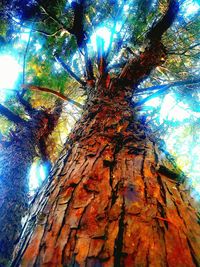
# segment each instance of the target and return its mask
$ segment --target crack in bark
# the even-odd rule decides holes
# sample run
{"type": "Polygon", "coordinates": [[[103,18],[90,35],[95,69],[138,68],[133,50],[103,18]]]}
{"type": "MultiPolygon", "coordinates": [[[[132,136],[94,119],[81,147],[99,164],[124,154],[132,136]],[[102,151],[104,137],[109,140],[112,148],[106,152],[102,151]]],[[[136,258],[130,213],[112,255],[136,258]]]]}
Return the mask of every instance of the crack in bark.
{"type": "Polygon", "coordinates": [[[124,230],[125,222],[124,224],[125,214],[125,199],[123,198],[122,208],[120,217],[119,222],[119,229],[117,238],[115,240],[114,257],[114,267],[120,267],[121,265],[122,252],[123,246],[123,238],[124,230]]]}
{"type": "Polygon", "coordinates": [[[200,265],[200,263],[197,258],[197,254],[196,256],[195,253],[191,243],[188,237],[187,238],[187,242],[190,252],[193,262],[194,263],[196,267],[199,267],[200,265]]]}
{"type": "Polygon", "coordinates": [[[148,192],[147,185],[147,184],[145,180],[144,169],[144,164],[146,155],[146,151],[141,155],[143,155],[142,159],[141,170],[141,174],[144,184],[144,193],[146,204],[148,201],[148,195],[147,190],[148,192]]]}
{"type": "MultiPolygon", "coordinates": [[[[181,215],[177,204],[175,200],[173,198],[172,200],[176,209],[177,213],[181,219],[182,221],[183,219],[181,215]]],[[[185,222],[184,223],[186,226],[185,222]]]]}
{"type": "Polygon", "coordinates": [[[93,168],[95,164],[101,156],[106,148],[108,147],[108,144],[106,144],[103,148],[99,153],[99,154],[96,158],[92,165],[92,169],[93,168]]]}
{"type": "Polygon", "coordinates": [[[161,227],[158,221],[159,220],[156,220],[157,230],[158,228],[157,232],[161,234],[164,246],[165,256],[166,260],[165,261],[166,267],[170,267],[168,266],[167,255],[167,251],[166,242],[165,235],[165,231],[164,227],[161,227]]]}
{"type": "Polygon", "coordinates": [[[149,253],[149,245],[148,248],[146,255],[146,266],[150,266],[149,253]]]}
{"type": "Polygon", "coordinates": [[[167,183],[165,181],[165,185],[169,194],[172,196],[173,196],[173,195],[169,188],[168,187],[167,183]]]}
{"type": "Polygon", "coordinates": [[[116,186],[117,187],[113,188],[113,168],[115,167],[111,166],[110,167],[110,177],[109,182],[111,189],[111,207],[115,204],[117,197],[118,190],[119,184],[121,182],[117,182],[116,186]]]}
{"type": "MultiPolygon", "coordinates": [[[[21,258],[29,243],[33,235],[34,230],[36,226],[36,223],[38,215],[40,212],[40,211],[44,209],[47,203],[47,198],[44,198],[42,199],[43,203],[41,203],[40,208],[36,213],[32,215],[30,219],[26,221],[26,224],[24,226],[25,231],[28,232],[27,229],[27,227],[32,228],[32,232],[31,232],[27,235],[24,237],[24,241],[22,243],[21,248],[17,254],[17,256],[14,260],[11,265],[13,267],[18,267],[21,260],[21,258]],[[31,227],[30,225],[30,221],[32,221],[31,227]]],[[[49,185],[47,182],[47,190],[49,189],[48,186],[52,184],[50,183],[53,181],[49,181],[49,185]]],[[[23,232],[22,231],[21,236],[23,236],[23,232]]],[[[35,201],[35,197],[34,200],[32,201],[35,201]]],[[[36,257],[35,262],[37,259],[36,257]]],[[[40,194],[40,192],[37,193],[40,194]]],[[[53,201],[56,202],[56,201],[57,200],[53,201]]],[[[41,239],[42,241],[42,238],[41,239]]]]}
{"type": "Polygon", "coordinates": [[[157,175],[157,179],[158,183],[160,186],[160,193],[164,203],[166,204],[167,202],[166,197],[166,193],[163,182],[162,183],[162,179],[160,175],[157,175]]]}
{"type": "Polygon", "coordinates": [[[159,163],[159,159],[155,148],[156,146],[155,142],[153,141],[152,140],[153,146],[153,148],[156,165],[157,164],[159,163]]]}
{"type": "MultiPolygon", "coordinates": [[[[167,220],[166,215],[166,213],[164,208],[160,202],[158,200],[157,203],[158,210],[160,213],[161,217],[165,219],[166,218],[167,220]]],[[[163,220],[164,223],[167,229],[168,229],[168,222],[165,220],[163,220]]]]}
{"type": "Polygon", "coordinates": [[[117,154],[119,153],[123,146],[123,141],[122,143],[123,137],[123,135],[122,134],[118,135],[117,141],[115,138],[116,143],[115,148],[115,149],[114,153],[113,158],[114,159],[112,163],[114,164],[110,165],[110,177],[109,181],[111,188],[112,192],[111,190],[111,199],[112,197],[111,208],[115,203],[117,198],[118,188],[119,190],[120,181],[118,181],[114,189],[113,186],[113,179],[114,167],[117,161],[116,158],[117,154]]]}

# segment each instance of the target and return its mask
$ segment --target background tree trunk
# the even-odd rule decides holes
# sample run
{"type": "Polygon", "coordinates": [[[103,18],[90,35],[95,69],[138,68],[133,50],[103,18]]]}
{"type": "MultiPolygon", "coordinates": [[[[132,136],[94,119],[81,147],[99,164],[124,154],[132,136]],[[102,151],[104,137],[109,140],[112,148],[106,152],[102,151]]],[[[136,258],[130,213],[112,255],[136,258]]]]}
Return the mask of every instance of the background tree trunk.
{"type": "Polygon", "coordinates": [[[33,137],[27,128],[25,128],[18,134],[20,135],[13,136],[12,141],[7,147],[1,150],[0,159],[0,189],[1,193],[0,200],[0,266],[6,266],[12,254],[14,246],[16,242],[20,232],[21,228],[21,219],[25,214],[28,208],[28,193],[29,189],[28,172],[27,172],[30,168],[36,154],[35,149],[35,143],[33,137]]]}
{"type": "Polygon", "coordinates": [[[51,175],[53,177],[45,186],[34,201],[29,219],[23,231],[12,266],[151,266],[174,266],[187,267],[200,265],[200,229],[196,212],[191,199],[181,183],[184,177],[182,173],[176,166],[173,160],[157,143],[156,139],[146,125],[137,119],[130,108],[124,92],[121,88],[115,88],[114,97],[104,95],[100,97],[93,97],[88,103],[82,118],[77,124],[69,139],[67,144],[51,175]]]}
{"type": "Polygon", "coordinates": [[[7,266],[20,233],[22,226],[22,218],[26,215],[30,198],[28,195],[29,191],[29,171],[34,160],[37,155],[36,150],[40,150],[42,159],[45,159],[46,164],[49,160],[46,150],[46,141],[56,126],[62,110],[62,102],[59,100],[52,113],[53,114],[49,114],[45,111],[39,111],[35,110],[30,120],[17,125],[15,130],[10,137],[10,141],[6,142],[5,146],[1,148],[0,159],[0,189],[1,193],[0,200],[0,266],[7,266]],[[43,147],[41,149],[41,139],[43,147]]]}

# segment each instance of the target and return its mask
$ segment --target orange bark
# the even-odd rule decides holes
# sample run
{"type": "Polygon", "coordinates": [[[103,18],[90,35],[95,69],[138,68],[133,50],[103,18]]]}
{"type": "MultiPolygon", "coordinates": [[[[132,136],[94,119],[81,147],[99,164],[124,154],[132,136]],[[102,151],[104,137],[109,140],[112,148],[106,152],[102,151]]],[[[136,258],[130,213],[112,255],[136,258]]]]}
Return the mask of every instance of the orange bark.
{"type": "Polygon", "coordinates": [[[168,158],[168,154],[159,147],[147,126],[142,124],[137,120],[129,107],[121,89],[111,101],[108,96],[88,103],[87,109],[71,135],[68,144],[70,148],[66,154],[61,156],[53,172],[50,180],[42,190],[36,200],[30,215],[29,222],[24,231],[13,266],[101,266],[105,267],[120,266],[170,266],[191,267],[200,265],[200,229],[196,212],[192,200],[179,182],[159,172],[159,165],[178,172],[176,167],[168,158]]]}

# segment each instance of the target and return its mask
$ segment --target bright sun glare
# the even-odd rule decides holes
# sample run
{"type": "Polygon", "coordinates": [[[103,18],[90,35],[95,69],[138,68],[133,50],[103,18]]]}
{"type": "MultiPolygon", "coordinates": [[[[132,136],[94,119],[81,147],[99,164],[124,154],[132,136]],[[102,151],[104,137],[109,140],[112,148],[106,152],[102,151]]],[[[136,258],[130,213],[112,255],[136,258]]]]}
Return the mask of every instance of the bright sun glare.
{"type": "Polygon", "coordinates": [[[101,37],[104,41],[104,49],[107,50],[109,46],[110,42],[111,35],[111,31],[106,27],[105,26],[98,28],[91,37],[91,43],[95,52],[97,51],[97,37],[101,37]]]}
{"type": "Polygon", "coordinates": [[[186,17],[190,17],[196,14],[200,9],[200,3],[199,5],[198,1],[195,1],[189,0],[185,2],[182,7],[183,13],[184,11],[184,16],[186,17]]]}
{"type": "Polygon", "coordinates": [[[177,104],[175,99],[174,98],[171,94],[168,94],[164,99],[160,112],[160,120],[161,122],[166,119],[171,120],[182,121],[186,118],[189,117],[189,113],[187,111],[187,107],[183,104],[177,104]]]}
{"type": "Polygon", "coordinates": [[[3,92],[3,89],[13,89],[18,78],[19,74],[21,71],[21,67],[18,63],[15,58],[9,55],[4,55],[0,56],[0,98],[1,100],[5,99],[5,92],[3,92]]]}

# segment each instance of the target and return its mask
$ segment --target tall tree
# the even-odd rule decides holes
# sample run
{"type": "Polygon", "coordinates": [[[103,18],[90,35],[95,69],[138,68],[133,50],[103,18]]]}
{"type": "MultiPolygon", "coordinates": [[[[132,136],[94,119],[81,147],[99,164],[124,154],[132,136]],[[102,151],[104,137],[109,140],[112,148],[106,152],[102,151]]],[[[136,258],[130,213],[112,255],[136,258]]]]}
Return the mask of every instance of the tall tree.
{"type": "MultiPolygon", "coordinates": [[[[55,142],[49,146],[49,140],[52,140],[51,136],[58,124],[64,105],[63,100],[79,107],[79,109],[83,106],[60,92],[44,87],[22,84],[20,88],[14,89],[15,95],[14,101],[8,101],[9,109],[0,104],[0,114],[12,123],[14,126],[7,136],[0,140],[0,181],[1,195],[0,244],[0,266],[6,266],[11,258],[14,246],[17,241],[22,225],[22,219],[27,213],[29,202],[30,204],[29,172],[36,157],[39,158],[45,168],[46,175],[50,172],[51,166],[54,161],[54,148],[55,142]],[[44,103],[41,92],[58,97],[55,102],[55,98],[51,100],[51,104],[45,108],[40,106],[44,103]],[[37,97],[37,102],[41,102],[37,105],[34,102],[33,96],[30,101],[25,100],[27,90],[37,97]],[[23,112],[19,116],[19,106],[23,112]]],[[[23,12],[27,12],[28,8],[25,3],[19,3],[15,2],[10,4],[15,6],[14,10],[14,14],[9,13],[9,18],[11,17],[12,21],[3,20],[3,26],[1,30],[2,43],[0,44],[4,51],[5,47],[9,45],[9,49],[15,45],[16,40],[13,35],[20,35],[19,28],[14,29],[12,23],[15,15],[20,5],[24,6],[23,12]]],[[[26,82],[26,76],[28,73],[26,69],[28,55],[31,48],[31,31],[27,43],[23,48],[17,48],[19,54],[23,52],[23,72],[22,83],[26,82]]],[[[2,5],[5,10],[2,18],[6,19],[8,14],[7,11],[9,5],[6,1],[0,4],[0,11],[2,5]]],[[[20,16],[28,18],[26,15],[19,14],[20,16]]],[[[33,63],[30,68],[34,68],[33,63]]]]}
{"type": "Polygon", "coordinates": [[[21,225],[22,218],[27,214],[28,206],[30,200],[29,195],[29,180],[28,171],[33,163],[36,156],[39,156],[47,166],[47,172],[49,172],[51,163],[50,158],[47,152],[47,148],[46,141],[56,126],[62,110],[62,103],[57,102],[59,104],[52,112],[45,110],[39,110],[32,108],[28,102],[21,98],[20,99],[29,114],[30,118],[28,122],[8,109],[1,105],[0,106],[0,113],[16,125],[15,130],[10,132],[9,140],[5,140],[1,142],[0,155],[0,178],[1,176],[0,185],[1,194],[0,215],[0,266],[5,266],[12,254],[14,246],[19,236],[22,224],[21,225]]]}
{"type": "MultiPolygon", "coordinates": [[[[160,67],[166,60],[170,53],[165,46],[167,38],[174,38],[166,32],[174,23],[180,7],[177,1],[170,0],[167,7],[163,2],[159,8],[160,17],[149,28],[150,16],[128,18],[129,22],[135,21],[134,28],[136,36],[130,36],[124,39],[127,44],[141,45],[140,52],[135,53],[133,47],[125,46],[127,55],[123,55],[119,62],[114,56],[123,44],[123,40],[117,42],[114,32],[117,25],[115,15],[122,18],[123,10],[127,8],[126,1],[121,1],[119,6],[112,1],[107,1],[105,5],[100,6],[97,1],[80,1],[72,4],[71,8],[74,13],[74,21],[72,27],[66,27],[68,21],[62,12],[57,17],[58,11],[55,6],[50,9],[45,1],[37,1],[39,9],[37,15],[40,19],[43,14],[41,26],[49,21],[54,31],[50,34],[62,38],[66,33],[70,37],[59,45],[61,38],[56,38],[53,50],[56,59],[75,80],[84,87],[87,98],[82,116],[73,130],[59,159],[52,172],[49,180],[36,197],[30,212],[30,216],[23,230],[12,266],[147,266],[198,266],[200,262],[199,253],[200,246],[198,214],[190,197],[184,185],[185,176],[177,167],[173,159],[165,150],[160,140],[149,127],[147,119],[138,115],[137,109],[156,95],[160,95],[175,85],[171,83],[162,86],[147,88],[146,92],[152,93],[141,100],[138,96],[143,90],[139,86],[145,79],[149,77],[154,69],[160,67]],[[88,37],[91,31],[90,27],[97,26],[97,22],[105,19],[106,11],[114,20],[111,41],[106,52],[103,38],[97,38],[97,67],[94,63],[95,59],[91,57],[89,52],[88,37]],[[81,56],[84,61],[84,71],[76,73],[62,60],[72,45],[72,52],[74,48],[74,36],[81,56]],[[81,13],[82,20],[89,21],[90,26],[80,20],[77,28],[76,13],[78,9],[81,13]],[[136,31],[141,31],[146,22],[149,29],[141,37],[136,31]],[[113,55],[115,63],[108,65],[108,59],[113,55]],[[136,97],[132,103],[132,96],[136,97]],[[113,46],[112,40],[116,42],[113,46]]],[[[34,28],[39,34],[51,35],[39,28],[34,28]]],[[[146,1],[137,5],[139,15],[146,1]]],[[[127,34],[122,25],[120,37],[127,34]]],[[[158,6],[148,2],[149,6],[156,8],[158,6]]],[[[194,79],[184,82],[192,85],[194,79]]],[[[130,22],[127,29],[132,29],[130,22]]],[[[51,37],[46,43],[51,43],[51,37]]],[[[128,6],[132,12],[133,7],[128,6]]],[[[185,50],[179,52],[184,54],[185,50]]],[[[186,50],[190,50],[190,45],[186,50]]],[[[179,93],[185,95],[183,91],[179,93]]]]}

